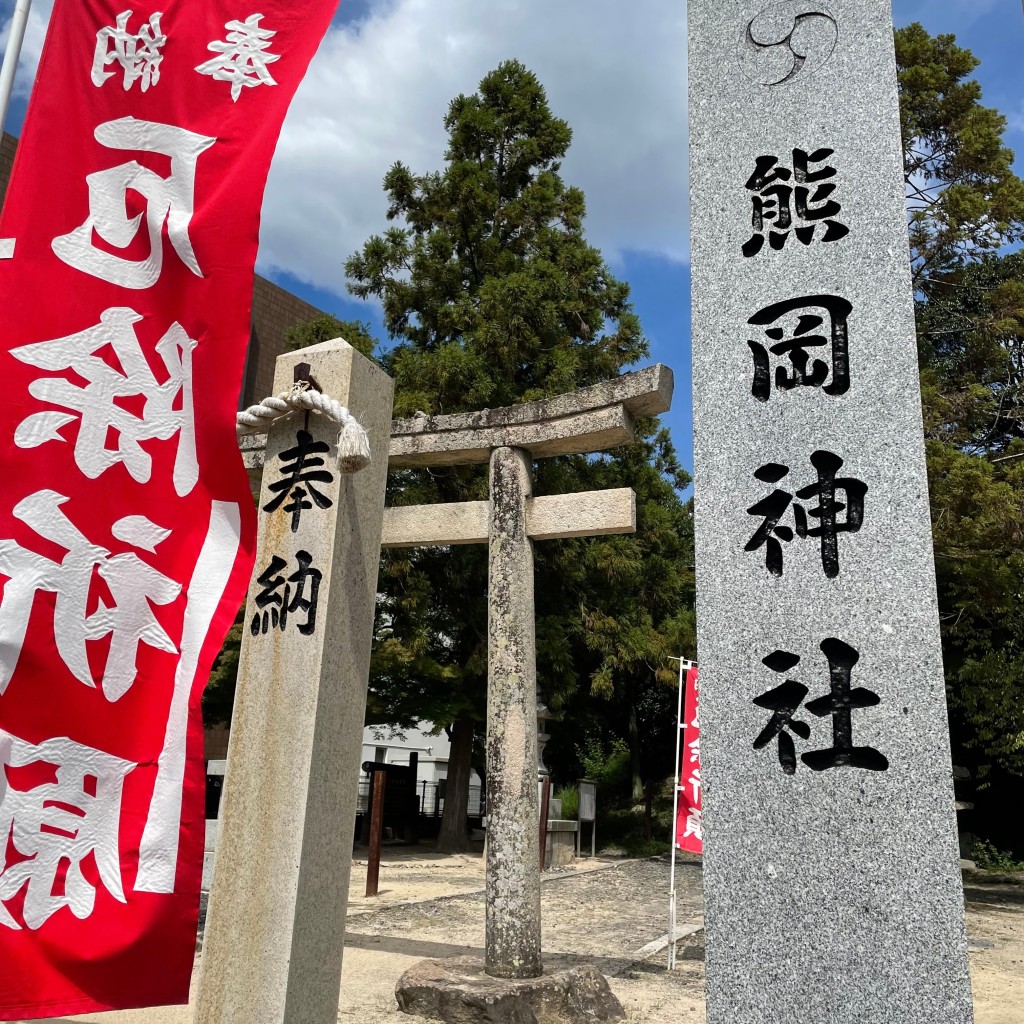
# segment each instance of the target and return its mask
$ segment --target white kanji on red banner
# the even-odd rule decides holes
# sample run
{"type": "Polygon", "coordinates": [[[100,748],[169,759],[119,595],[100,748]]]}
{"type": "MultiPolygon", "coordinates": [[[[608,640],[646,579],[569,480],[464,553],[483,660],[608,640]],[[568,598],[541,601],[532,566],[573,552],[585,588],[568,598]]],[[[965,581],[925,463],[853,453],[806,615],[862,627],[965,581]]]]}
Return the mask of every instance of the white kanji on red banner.
{"type": "Polygon", "coordinates": [[[126,117],[98,125],[94,133],[98,142],[112,149],[160,154],[170,158],[170,175],[165,178],[134,160],[86,176],[89,193],[89,213],[84,223],[69,233],[53,238],[52,249],[59,259],[78,270],[118,286],[146,290],[158,281],[163,265],[162,233],[166,224],[168,237],[180,260],[198,277],[204,277],[188,234],[195,206],[194,187],[198,158],[218,140],[175,126],[126,117]],[[147,202],[145,217],[151,253],[143,259],[131,260],[95,246],[93,232],[113,248],[128,249],[140,231],[142,214],[129,218],[125,202],[129,188],[140,194],[147,202]]]}
{"type": "MultiPolygon", "coordinates": [[[[0,695],[5,691],[15,671],[24,644],[35,596],[40,591],[54,593],[53,634],[59,656],[75,678],[87,686],[96,687],[89,664],[87,642],[111,637],[101,687],[108,700],[115,701],[126,693],[136,678],[136,655],[140,643],[175,654],[179,650],[158,621],[150,604],[165,605],[176,599],[182,586],[157,571],[132,552],[115,555],[86,538],[59,508],[68,498],[52,490],[40,490],[14,506],[13,514],[41,538],[66,550],[66,555],[58,563],[9,539],[0,540],[0,574],[8,577],[0,604],[0,695]],[[95,568],[106,583],[114,602],[110,607],[101,601],[95,612],[87,613],[95,568]]],[[[128,516],[116,521],[110,532],[118,539],[152,551],[169,534],[142,516],[128,516]]]]}
{"type": "Polygon", "coordinates": [[[251,15],[243,21],[235,20],[226,23],[225,27],[229,30],[225,41],[213,41],[207,46],[216,56],[197,66],[194,70],[218,80],[231,82],[231,97],[236,103],[243,88],[277,84],[267,69],[267,65],[280,59],[280,55],[268,52],[270,41],[277,32],[258,27],[264,15],[256,13],[251,15]]]}
{"type": "Polygon", "coordinates": [[[90,856],[105,890],[124,904],[118,842],[123,781],[136,764],[64,738],[48,739],[34,746],[0,729],[0,834],[5,840],[0,847],[0,925],[15,929],[22,928],[3,905],[25,887],[22,916],[28,929],[36,930],[60,909],[67,906],[77,919],[86,919],[94,910],[96,889],[82,871],[83,862],[90,856]],[[22,789],[15,786],[7,769],[21,769],[40,764],[53,767],[52,781],[37,782],[22,789]],[[57,884],[59,870],[67,869],[61,886],[57,884]],[[17,858],[7,859],[12,844],[17,858]]]}
{"type": "MultiPolygon", "coordinates": [[[[18,1020],[186,1002],[192,971],[202,865],[201,691],[217,650],[245,595],[253,567],[255,514],[233,427],[244,373],[262,191],[286,108],[336,10],[337,0],[267,0],[257,8],[183,1],[131,5],[123,0],[53,0],[49,29],[0,221],[0,275],[6,368],[0,459],[5,487],[0,505],[0,1019],[18,1020]]],[[[301,629],[303,595],[288,598],[301,629]]]]}
{"type": "Polygon", "coordinates": [[[71,371],[88,382],[84,388],[60,376],[34,380],[28,389],[34,397],[73,412],[46,411],[32,414],[18,425],[14,441],[21,448],[33,448],[49,441],[64,441],[59,429],[78,418],[80,422],[75,447],[75,462],[85,476],[94,480],[114,464],[122,463],[135,482],[148,483],[152,472],[152,458],[141,442],[178,437],[173,476],[176,492],[183,497],[192,490],[198,479],[193,401],[192,355],[197,343],[175,322],[155,346],[168,377],[163,383],[157,380],[139,342],[133,326],[144,318],[129,307],[114,307],[103,311],[99,324],[69,336],[12,348],[11,354],[24,363],[51,371],[71,371]],[[116,370],[98,354],[108,346],[114,350],[122,369],[116,370]],[[144,399],[140,416],[124,407],[124,399],[144,399]],[[111,431],[115,434],[115,448],[108,447],[111,431]]]}
{"type": "Polygon", "coordinates": [[[117,72],[105,70],[108,65],[119,64],[123,72],[123,89],[128,92],[137,80],[143,93],[159,82],[163,48],[167,40],[160,27],[161,13],[157,12],[135,32],[129,31],[128,24],[133,12],[126,10],[117,15],[115,26],[103,28],[98,32],[91,75],[94,86],[101,87],[117,72]]]}
{"type": "Polygon", "coordinates": [[[700,754],[699,686],[696,666],[686,671],[684,717],[682,723],[682,762],[679,766],[678,783],[679,801],[675,842],[682,848],[695,853],[703,853],[702,814],[702,791],[700,754]]]}
{"type": "Polygon", "coordinates": [[[702,840],[702,824],[701,817],[702,813],[700,808],[693,808],[687,813],[684,832],[682,839],[693,836],[698,840],[702,840]]]}

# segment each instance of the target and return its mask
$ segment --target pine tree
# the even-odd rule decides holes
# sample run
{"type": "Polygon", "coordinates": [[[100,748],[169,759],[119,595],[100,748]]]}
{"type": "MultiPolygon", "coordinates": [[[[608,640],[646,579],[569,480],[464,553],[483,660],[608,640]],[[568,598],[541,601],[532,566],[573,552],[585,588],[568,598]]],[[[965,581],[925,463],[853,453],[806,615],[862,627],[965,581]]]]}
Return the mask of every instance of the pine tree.
{"type": "Polygon", "coordinates": [[[1024,450],[1024,257],[1005,248],[1024,239],[1024,183],[1012,170],[1014,155],[1004,144],[1005,116],[982,105],[980,85],[969,77],[979,62],[950,35],[930,36],[919,23],[896,31],[912,263],[917,297],[918,342],[943,651],[955,758],[984,776],[994,767],[1024,775],[1024,711],[1022,707],[1024,599],[1024,461],[1012,458],[1024,450]]]}

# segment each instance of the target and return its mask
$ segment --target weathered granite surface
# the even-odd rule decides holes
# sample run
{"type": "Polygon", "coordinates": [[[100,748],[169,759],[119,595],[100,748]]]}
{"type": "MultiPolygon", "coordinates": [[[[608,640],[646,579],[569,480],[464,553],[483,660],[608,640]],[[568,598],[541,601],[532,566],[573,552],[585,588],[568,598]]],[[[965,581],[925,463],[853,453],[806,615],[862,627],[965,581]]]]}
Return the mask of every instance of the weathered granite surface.
{"type": "MultiPolygon", "coordinates": [[[[490,450],[508,445],[528,450],[534,458],[608,450],[634,440],[634,419],[661,414],[670,408],[674,384],[672,370],[660,363],[592,386],[544,400],[462,414],[411,417],[392,421],[389,454],[390,466],[487,463],[490,450]]],[[[256,486],[263,466],[263,436],[250,434],[239,439],[244,462],[256,486]]]]}
{"type": "Polygon", "coordinates": [[[325,417],[293,415],[273,423],[266,446],[267,464],[260,501],[256,566],[247,604],[212,889],[195,1024],[332,1024],[336,1021],[355,813],[355,780],[359,771],[387,465],[386,446],[394,384],[378,367],[342,341],[332,341],[278,357],[274,390],[288,391],[298,362],[308,362],[323,390],[349,407],[369,432],[373,458],[371,466],[351,476],[338,473],[336,463],[337,426],[325,417]],[[331,507],[321,508],[308,499],[295,530],[287,506],[267,510],[275,494],[267,488],[287,478],[281,454],[295,447],[300,429],[325,446],[322,466],[333,471],[333,480],[315,484],[331,507]],[[280,557],[278,597],[287,579],[284,604],[256,604],[274,557],[280,557]],[[299,579],[300,551],[320,576],[315,602],[312,578],[299,579]]]}
{"type": "Polygon", "coordinates": [[[485,974],[481,961],[469,957],[444,960],[426,960],[414,965],[402,975],[396,987],[396,997],[400,1009],[407,1013],[445,1021],[449,1024],[591,1024],[624,1020],[625,1015],[621,1005],[611,991],[605,978],[592,965],[581,965],[528,980],[497,979],[485,974]]]}
{"type": "MultiPolygon", "coordinates": [[[[532,539],[539,540],[634,533],[636,528],[636,499],[631,487],[596,491],[578,492],[529,498],[526,502],[526,533],[532,539]]],[[[386,508],[382,536],[382,547],[401,547],[487,543],[489,539],[490,502],[485,501],[392,507],[386,508]]]]}
{"type": "Polygon", "coordinates": [[[488,593],[488,682],[486,760],[488,828],[485,907],[486,927],[486,961],[488,973],[499,978],[533,978],[541,975],[540,860],[538,824],[536,659],[533,549],[526,532],[525,504],[531,493],[531,470],[527,454],[518,449],[500,448],[491,454],[490,497],[491,508],[488,593]]]}
{"type": "Polygon", "coordinates": [[[709,1024],[963,1024],[972,1020],[922,435],[890,3],[886,0],[689,0],[689,45],[697,574],[709,1024]]]}

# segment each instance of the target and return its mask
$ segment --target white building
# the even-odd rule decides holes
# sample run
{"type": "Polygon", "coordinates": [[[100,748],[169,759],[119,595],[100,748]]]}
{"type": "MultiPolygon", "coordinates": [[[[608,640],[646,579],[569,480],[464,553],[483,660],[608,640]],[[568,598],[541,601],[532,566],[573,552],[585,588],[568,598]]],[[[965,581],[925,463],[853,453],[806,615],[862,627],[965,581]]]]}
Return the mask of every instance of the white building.
{"type": "MultiPolygon", "coordinates": [[[[361,762],[372,761],[408,766],[410,753],[415,752],[418,756],[417,779],[421,782],[434,783],[447,778],[451,743],[444,729],[434,735],[432,722],[419,722],[414,729],[400,729],[387,725],[366,726],[364,730],[361,762]]],[[[479,787],[482,781],[474,770],[470,782],[471,787],[479,787]]]]}

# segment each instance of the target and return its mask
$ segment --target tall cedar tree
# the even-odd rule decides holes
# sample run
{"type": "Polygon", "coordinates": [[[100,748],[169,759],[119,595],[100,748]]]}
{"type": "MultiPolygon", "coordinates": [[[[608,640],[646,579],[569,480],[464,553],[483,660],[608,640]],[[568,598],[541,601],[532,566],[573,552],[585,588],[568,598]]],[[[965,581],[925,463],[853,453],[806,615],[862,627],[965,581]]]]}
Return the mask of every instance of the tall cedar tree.
{"type": "Polygon", "coordinates": [[[1014,154],[1004,145],[1005,117],[982,105],[979,83],[969,78],[979,62],[950,35],[930,36],[918,23],[896,31],[912,263],[917,294],[918,340],[943,647],[955,758],[985,776],[994,765],[1004,772],[1024,775],[1024,460],[1005,457],[1024,450],[1024,255],[1005,252],[1006,245],[1024,240],[1024,184],[1011,170],[1014,154]]]}
{"type": "MultiPolygon", "coordinates": [[[[352,293],[381,300],[388,334],[399,343],[381,359],[396,381],[396,415],[450,413],[507,405],[551,396],[611,378],[649,354],[626,284],[616,280],[583,233],[584,194],[563,182],[558,170],[572,138],[568,123],[552,115],[538,79],[519,62],[507,61],[483,79],[476,95],[456,97],[444,121],[449,137],[444,171],[419,176],[397,162],[383,179],[392,229],[372,238],[344,264],[352,293]]],[[[675,491],[689,484],[665,431],[651,420],[639,424],[639,442],[606,456],[540,460],[535,466],[535,494],[632,485],[638,492],[638,536],[600,541],[552,541],[537,546],[536,593],[539,685],[543,699],[557,709],[581,686],[607,700],[660,684],[656,670],[683,640],[692,645],[692,622],[678,611],[692,596],[692,546],[688,513],[675,491]]],[[[465,803],[472,751],[479,750],[485,711],[487,660],[487,552],[482,546],[394,551],[382,559],[382,599],[374,654],[368,720],[402,724],[425,718],[447,728],[454,738],[440,846],[451,851],[465,843],[465,803]]],[[[389,502],[396,505],[485,499],[488,491],[486,467],[455,467],[426,471],[402,470],[389,477],[389,502]]],[[[634,751],[639,765],[640,736],[634,734],[634,751]]],[[[628,711],[621,732],[628,735],[628,711]]]]}

